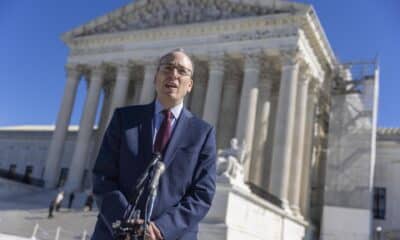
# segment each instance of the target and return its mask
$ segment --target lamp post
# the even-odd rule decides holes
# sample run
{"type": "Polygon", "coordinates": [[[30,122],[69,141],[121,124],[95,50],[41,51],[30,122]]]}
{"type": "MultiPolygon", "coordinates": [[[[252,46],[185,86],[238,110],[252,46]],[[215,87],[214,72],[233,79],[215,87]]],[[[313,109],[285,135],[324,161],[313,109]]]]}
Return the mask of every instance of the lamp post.
{"type": "Polygon", "coordinates": [[[377,226],[376,228],[376,232],[377,240],[382,240],[381,236],[382,230],[383,230],[381,226],[377,226]]]}

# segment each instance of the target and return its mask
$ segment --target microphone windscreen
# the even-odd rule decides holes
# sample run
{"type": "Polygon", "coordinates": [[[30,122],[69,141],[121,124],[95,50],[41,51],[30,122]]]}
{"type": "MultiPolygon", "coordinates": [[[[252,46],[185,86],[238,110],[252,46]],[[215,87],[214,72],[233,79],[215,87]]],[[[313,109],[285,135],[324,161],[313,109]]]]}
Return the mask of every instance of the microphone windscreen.
{"type": "Polygon", "coordinates": [[[158,186],[160,177],[163,173],[165,170],[165,164],[162,162],[159,161],[155,164],[154,169],[154,173],[150,184],[150,188],[155,190],[158,186]]]}

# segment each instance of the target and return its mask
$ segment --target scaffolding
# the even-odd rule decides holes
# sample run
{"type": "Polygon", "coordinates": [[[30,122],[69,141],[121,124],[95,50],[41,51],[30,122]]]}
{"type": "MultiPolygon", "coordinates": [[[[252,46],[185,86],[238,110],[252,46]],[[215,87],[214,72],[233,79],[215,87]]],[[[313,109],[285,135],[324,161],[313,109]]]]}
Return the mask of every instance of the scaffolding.
{"type": "MultiPolygon", "coordinates": [[[[374,174],[377,120],[379,73],[377,61],[360,61],[342,64],[337,67],[332,82],[331,106],[329,120],[329,129],[325,175],[323,203],[323,235],[332,234],[341,239],[346,239],[346,233],[334,232],[330,226],[325,222],[335,218],[342,211],[362,211],[366,214],[370,213],[372,202],[373,178],[374,174]]],[[[370,220],[360,219],[360,222],[369,222],[359,229],[352,229],[354,236],[358,235],[365,239],[369,239],[370,220]]],[[[338,218],[337,226],[346,224],[346,219],[338,218]]],[[[347,218],[356,220],[356,214],[347,218]]]]}

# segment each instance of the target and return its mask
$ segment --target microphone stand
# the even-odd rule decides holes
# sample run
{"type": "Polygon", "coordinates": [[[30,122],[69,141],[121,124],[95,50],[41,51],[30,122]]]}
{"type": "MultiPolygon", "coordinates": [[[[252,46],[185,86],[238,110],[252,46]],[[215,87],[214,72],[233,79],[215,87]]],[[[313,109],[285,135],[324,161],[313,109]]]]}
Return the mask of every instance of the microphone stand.
{"type": "Polygon", "coordinates": [[[160,178],[163,173],[165,170],[165,166],[163,162],[157,162],[155,165],[152,178],[150,182],[149,183],[150,192],[146,201],[146,202],[143,227],[145,232],[147,231],[147,227],[148,227],[150,223],[150,219],[153,211],[155,201],[157,194],[157,190],[159,183],[160,178]]]}
{"type": "Polygon", "coordinates": [[[161,154],[157,152],[153,154],[152,160],[138,180],[134,190],[134,193],[131,197],[128,205],[125,209],[124,214],[122,220],[118,220],[113,223],[112,227],[114,231],[115,239],[123,240],[127,239],[134,240],[144,239],[145,232],[147,229],[147,221],[149,221],[152,211],[156,194],[152,194],[153,190],[151,188],[151,192],[146,202],[145,220],[143,224],[139,226],[140,213],[140,209],[137,209],[139,201],[141,198],[146,185],[145,183],[147,179],[151,178],[154,171],[153,169],[156,164],[161,160],[161,154]],[[147,217],[148,214],[147,207],[150,196],[154,195],[151,208],[150,215],[147,217]]]}

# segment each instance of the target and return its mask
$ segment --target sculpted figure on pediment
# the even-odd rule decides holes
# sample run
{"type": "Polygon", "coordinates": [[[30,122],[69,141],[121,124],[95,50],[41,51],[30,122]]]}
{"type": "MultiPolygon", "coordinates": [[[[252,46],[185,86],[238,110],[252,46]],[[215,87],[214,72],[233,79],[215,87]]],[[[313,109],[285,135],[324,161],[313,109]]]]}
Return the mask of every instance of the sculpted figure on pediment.
{"type": "Polygon", "coordinates": [[[163,11],[164,7],[162,4],[155,4],[154,11],[152,18],[153,23],[151,24],[156,25],[157,25],[157,23],[163,22],[164,18],[165,12],[163,11]]]}
{"type": "Polygon", "coordinates": [[[176,6],[178,6],[179,6],[179,8],[177,7],[176,10],[175,19],[176,17],[176,23],[180,24],[183,23],[187,22],[186,20],[188,17],[189,12],[190,14],[190,10],[188,9],[186,4],[182,3],[178,0],[176,6]]]}
{"type": "Polygon", "coordinates": [[[191,2],[191,18],[193,22],[200,22],[202,18],[203,13],[203,9],[202,11],[204,5],[199,2],[201,1],[196,1],[198,2],[191,2]]]}
{"type": "Polygon", "coordinates": [[[220,19],[227,19],[251,16],[257,16],[265,14],[275,10],[273,6],[267,6],[251,5],[244,3],[233,3],[227,0],[194,0],[190,1],[184,0],[155,0],[149,1],[141,7],[137,7],[130,12],[124,12],[119,16],[113,16],[107,23],[87,28],[76,36],[83,36],[98,33],[102,33],[140,29],[156,27],[168,25],[175,25],[191,23],[212,21],[220,19]]]}
{"type": "Polygon", "coordinates": [[[232,15],[232,11],[233,11],[232,5],[227,2],[223,2],[220,7],[221,10],[222,8],[221,14],[221,18],[223,19],[227,18],[232,15]]]}

